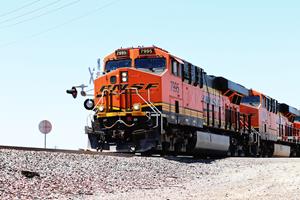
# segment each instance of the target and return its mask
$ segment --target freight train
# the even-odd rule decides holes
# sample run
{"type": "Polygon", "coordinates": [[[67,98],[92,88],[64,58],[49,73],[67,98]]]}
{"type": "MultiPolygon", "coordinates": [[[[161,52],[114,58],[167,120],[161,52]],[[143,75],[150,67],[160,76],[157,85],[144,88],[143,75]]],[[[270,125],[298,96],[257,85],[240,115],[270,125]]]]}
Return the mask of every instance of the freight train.
{"type": "MultiPolygon", "coordinates": [[[[94,82],[94,94],[92,99],[87,99],[84,104],[85,108],[92,111],[90,125],[85,127],[85,132],[88,137],[90,148],[97,150],[106,150],[120,152],[139,152],[143,154],[149,154],[156,152],[163,154],[173,154],[177,155],[184,154],[196,156],[286,156],[300,156],[300,113],[297,109],[252,89],[248,89],[241,85],[225,78],[206,74],[204,69],[176,56],[161,48],[153,46],[151,47],[125,48],[118,49],[104,58],[103,73],[94,82]]],[[[76,97],[77,93],[76,87],[66,91],[76,97]]]]}

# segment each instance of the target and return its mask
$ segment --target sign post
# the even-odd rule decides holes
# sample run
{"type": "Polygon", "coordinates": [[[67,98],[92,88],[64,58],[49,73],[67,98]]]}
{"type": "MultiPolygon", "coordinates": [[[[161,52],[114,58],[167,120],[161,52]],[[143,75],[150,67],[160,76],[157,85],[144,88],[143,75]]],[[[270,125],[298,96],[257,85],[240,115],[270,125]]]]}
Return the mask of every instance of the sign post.
{"type": "Polygon", "coordinates": [[[51,132],[52,128],[52,124],[47,120],[42,120],[39,124],[39,128],[40,132],[44,134],[44,148],[46,148],[46,135],[51,132]]]}

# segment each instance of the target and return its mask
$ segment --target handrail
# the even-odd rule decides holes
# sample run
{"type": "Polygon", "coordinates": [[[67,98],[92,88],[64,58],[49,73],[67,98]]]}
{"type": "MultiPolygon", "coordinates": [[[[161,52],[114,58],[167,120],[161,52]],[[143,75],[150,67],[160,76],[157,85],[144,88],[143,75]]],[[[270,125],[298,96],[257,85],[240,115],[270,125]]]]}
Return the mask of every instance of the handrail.
{"type": "MultiPolygon", "coordinates": [[[[94,107],[96,108],[99,104],[101,102],[100,106],[101,105],[103,104],[104,91],[105,93],[106,91],[110,92],[106,89],[105,88],[102,92],[101,96],[98,101],[95,105],[94,107]]],[[[93,121],[93,118],[91,117],[94,113],[93,109],[88,115],[86,121],[87,119],[87,127],[89,125],[89,121],[93,121]]]]}
{"type": "MultiPolygon", "coordinates": [[[[128,88],[134,90],[135,90],[136,93],[140,98],[141,99],[150,107],[152,111],[154,111],[155,114],[158,114],[162,116],[162,113],[156,108],[152,102],[149,102],[144,99],[139,93],[137,88],[128,88]]],[[[156,125],[152,128],[157,128],[158,126],[158,116],[156,116],[156,125]]],[[[161,128],[162,130],[162,127],[161,128]]]]}
{"type": "Polygon", "coordinates": [[[255,144],[259,145],[257,146],[260,147],[260,138],[259,137],[261,136],[260,132],[259,132],[255,129],[252,127],[251,126],[251,131],[255,133],[256,139],[256,140],[255,144]]]}
{"type": "MultiPolygon", "coordinates": [[[[161,132],[163,132],[163,115],[161,111],[150,101],[150,97],[149,88],[148,91],[148,101],[139,93],[138,88],[127,88],[124,90],[134,90],[136,95],[152,110],[155,115],[156,119],[156,125],[152,128],[157,128],[159,124],[158,116],[159,117],[160,115],[161,119],[161,132]]],[[[104,89],[101,94],[101,96],[95,106],[96,108],[99,104],[101,105],[103,104],[104,94],[104,92],[109,92],[109,90],[108,89],[104,89]]],[[[89,123],[89,121],[93,121],[92,115],[94,114],[94,111],[91,111],[87,118],[87,126],[89,123]]],[[[112,127],[117,123],[122,121],[122,123],[123,123],[127,126],[127,124],[121,120],[118,120],[111,126],[112,127]]],[[[123,91],[122,91],[118,94],[120,95],[125,92],[123,91]]],[[[150,116],[146,116],[149,118],[154,115],[149,114],[151,115],[150,116]]],[[[128,127],[133,126],[133,125],[134,124],[128,126],[128,127]]],[[[111,128],[109,127],[107,127],[105,128],[111,128]]]]}

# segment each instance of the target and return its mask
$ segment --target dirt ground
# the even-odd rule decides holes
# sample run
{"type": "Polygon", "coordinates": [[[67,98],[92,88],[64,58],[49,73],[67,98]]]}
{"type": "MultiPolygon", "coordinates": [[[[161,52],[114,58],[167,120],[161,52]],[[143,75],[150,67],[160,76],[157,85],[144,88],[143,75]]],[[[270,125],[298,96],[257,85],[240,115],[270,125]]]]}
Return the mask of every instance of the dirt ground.
{"type": "MultiPolygon", "coordinates": [[[[300,199],[300,159],[284,158],[261,158],[257,159],[253,158],[229,158],[225,159],[219,160],[210,164],[217,170],[215,174],[209,174],[195,178],[196,179],[172,186],[156,189],[144,189],[112,194],[99,194],[94,199],[165,199],[213,199],[217,200],[224,199],[228,200],[229,199],[273,200],[280,199],[300,199]]],[[[202,165],[204,164],[199,162],[198,165],[202,165]]]]}

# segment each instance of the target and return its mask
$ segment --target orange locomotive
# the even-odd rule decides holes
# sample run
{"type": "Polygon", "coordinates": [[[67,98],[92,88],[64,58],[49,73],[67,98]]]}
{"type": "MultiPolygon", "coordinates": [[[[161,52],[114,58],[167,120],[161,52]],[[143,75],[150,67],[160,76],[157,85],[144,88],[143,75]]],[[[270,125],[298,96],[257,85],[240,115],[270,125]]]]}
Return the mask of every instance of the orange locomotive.
{"type": "Polygon", "coordinates": [[[249,90],[249,96],[243,98],[240,107],[242,112],[247,113],[252,116],[252,120],[253,130],[259,133],[261,143],[260,146],[260,154],[267,156],[277,155],[278,156],[286,156],[295,155],[299,154],[299,145],[298,147],[299,140],[297,135],[300,127],[295,120],[296,117],[300,115],[300,112],[296,109],[286,104],[278,103],[278,101],[272,98],[253,90],[249,90]]]}
{"type": "MultiPolygon", "coordinates": [[[[261,102],[267,98],[263,95],[224,78],[207,75],[202,68],[196,66],[191,63],[179,58],[156,46],[147,48],[141,47],[137,48],[119,49],[107,56],[104,60],[104,73],[94,81],[94,99],[87,100],[85,107],[94,110],[91,126],[85,128],[92,149],[148,153],[156,151],[163,153],[203,155],[269,155],[277,151],[276,142],[280,148],[285,148],[288,141],[283,139],[286,134],[281,134],[279,126],[277,126],[278,115],[285,122],[281,125],[291,126],[294,119],[298,113],[292,112],[281,104],[282,115],[278,113],[278,101],[270,100],[268,110],[261,108],[261,102]]],[[[297,150],[297,146],[293,150],[297,150]]]]}

